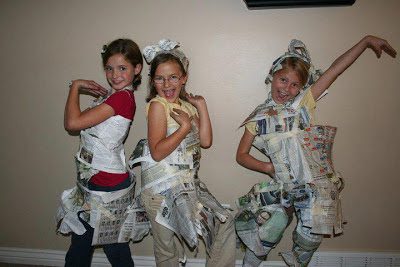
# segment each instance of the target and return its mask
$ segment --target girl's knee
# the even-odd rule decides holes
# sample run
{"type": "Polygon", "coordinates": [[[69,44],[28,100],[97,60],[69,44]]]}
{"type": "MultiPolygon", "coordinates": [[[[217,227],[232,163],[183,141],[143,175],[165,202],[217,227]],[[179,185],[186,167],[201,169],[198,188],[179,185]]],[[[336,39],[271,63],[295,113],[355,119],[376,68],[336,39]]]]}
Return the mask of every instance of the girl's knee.
{"type": "Polygon", "coordinates": [[[265,223],[260,226],[259,229],[259,234],[261,241],[267,245],[268,246],[272,246],[279,242],[287,226],[289,219],[288,215],[282,210],[277,210],[272,213],[265,223]]]}
{"type": "Polygon", "coordinates": [[[298,246],[307,251],[313,251],[317,250],[321,243],[322,243],[323,237],[322,235],[318,235],[314,234],[305,235],[301,234],[296,231],[293,234],[293,242],[298,246]]]}

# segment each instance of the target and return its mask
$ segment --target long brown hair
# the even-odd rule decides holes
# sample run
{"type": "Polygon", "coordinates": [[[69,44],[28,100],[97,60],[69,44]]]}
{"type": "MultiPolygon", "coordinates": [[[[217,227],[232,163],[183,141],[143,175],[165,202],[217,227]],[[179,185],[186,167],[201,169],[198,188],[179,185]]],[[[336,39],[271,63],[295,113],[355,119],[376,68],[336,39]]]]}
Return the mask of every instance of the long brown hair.
{"type": "MultiPolygon", "coordinates": [[[[143,65],[143,58],[139,46],[135,42],[130,39],[117,39],[108,44],[103,47],[102,58],[103,67],[105,67],[107,63],[108,59],[114,55],[119,54],[123,55],[125,59],[131,63],[134,67],[138,64],[143,65]]],[[[132,85],[135,91],[141,82],[141,75],[140,73],[133,78],[132,85]]]]}

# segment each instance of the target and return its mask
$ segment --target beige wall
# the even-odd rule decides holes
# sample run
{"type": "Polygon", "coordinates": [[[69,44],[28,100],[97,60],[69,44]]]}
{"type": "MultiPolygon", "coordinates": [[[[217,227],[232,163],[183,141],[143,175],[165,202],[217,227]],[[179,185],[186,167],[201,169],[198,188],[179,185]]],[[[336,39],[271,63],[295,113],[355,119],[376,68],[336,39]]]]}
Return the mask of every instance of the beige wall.
{"type": "MultiPolygon", "coordinates": [[[[264,77],[272,61],[285,50],[291,37],[302,39],[308,46],[316,66],[326,69],[334,59],[366,34],[379,35],[389,40],[395,48],[400,49],[399,0],[358,0],[352,7],[309,8],[262,10],[249,11],[241,0],[216,0],[76,1],[26,1],[0,0],[1,110],[1,194],[0,247],[15,247],[66,250],[70,239],[55,234],[54,216],[59,196],[63,189],[73,186],[75,174],[73,156],[78,146],[78,137],[68,136],[63,127],[63,110],[67,94],[67,84],[70,79],[85,78],[105,82],[99,55],[102,45],[115,38],[126,37],[136,40],[142,48],[164,37],[180,41],[191,62],[190,67],[189,90],[207,99],[214,129],[214,146],[203,153],[201,176],[213,193],[224,203],[233,204],[234,199],[247,192],[254,183],[267,178],[238,166],[235,161],[235,151],[243,130],[237,130],[238,125],[265,96],[264,77]],[[28,224],[30,231],[23,231],[28,224]]],[[[347,223],[344,236],[325,240],[319,250],[368,251],[400,251],[399,205],[400,199],[398,192],[400,185],[397,169],[400,164],[399,87],[400,63],[385,56],[379,61],[371,51],[367,51],[331,88],[329,95],[319,102],[318,122],[337,126],[339,130],[334,150],[334,160],[337,168],[346,179],[343,205],[347,223]]],[[[144,99],[146,95],[147,66],[143,70],[144,82],[136,94],[138,107],[134,124],[126,144],[127,155],[131,152],[138,139],[145,137],[144,99]]],[[[152,255],[151,238],[147,237],[140,245],[132,245],[135,255],[152,255]]],[[[278,249],[289,248],[291,235],[288,230],[278,249]]],[[[204,256],[204,248],[199,255],[204,256]]]]}

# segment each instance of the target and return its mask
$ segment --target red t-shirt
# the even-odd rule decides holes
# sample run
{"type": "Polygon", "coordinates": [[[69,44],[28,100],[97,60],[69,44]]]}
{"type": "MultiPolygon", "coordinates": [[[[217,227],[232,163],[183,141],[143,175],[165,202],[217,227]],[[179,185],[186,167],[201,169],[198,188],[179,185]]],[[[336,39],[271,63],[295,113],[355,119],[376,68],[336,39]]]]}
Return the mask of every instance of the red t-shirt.
{"type": "MultiPolygon", "coordinates": [[[[109,98],[104,101],[104,103],[112,107],[115,113],[114,116],[119,115],[130,120],[133,120],[136,108],[135,100],[134,96],[133,91],[129,90],[122,90],[112,94],[109,98]]],[[[122,182],[129,177],[128,172],[120,174],[110,173],[101,171],[93,176],[90,180],[91,183],[101,186],[114,186],[122,182]]]]}

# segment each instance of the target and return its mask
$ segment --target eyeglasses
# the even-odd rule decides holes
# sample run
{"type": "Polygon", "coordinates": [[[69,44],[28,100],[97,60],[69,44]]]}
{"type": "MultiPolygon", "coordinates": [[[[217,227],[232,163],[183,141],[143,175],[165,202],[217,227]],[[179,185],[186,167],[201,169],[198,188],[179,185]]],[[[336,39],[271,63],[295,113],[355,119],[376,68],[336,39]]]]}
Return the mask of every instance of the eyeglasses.
{"type": "Polygon", "coordinates": [[[167,78],[165,78],[161,76],[155,76],[153,80],[155,84],[164,84],[167,79],[169,83],[175,84],[179,82],[179,81],[182,77],[183,76],[172,75],[167,78]]]}

